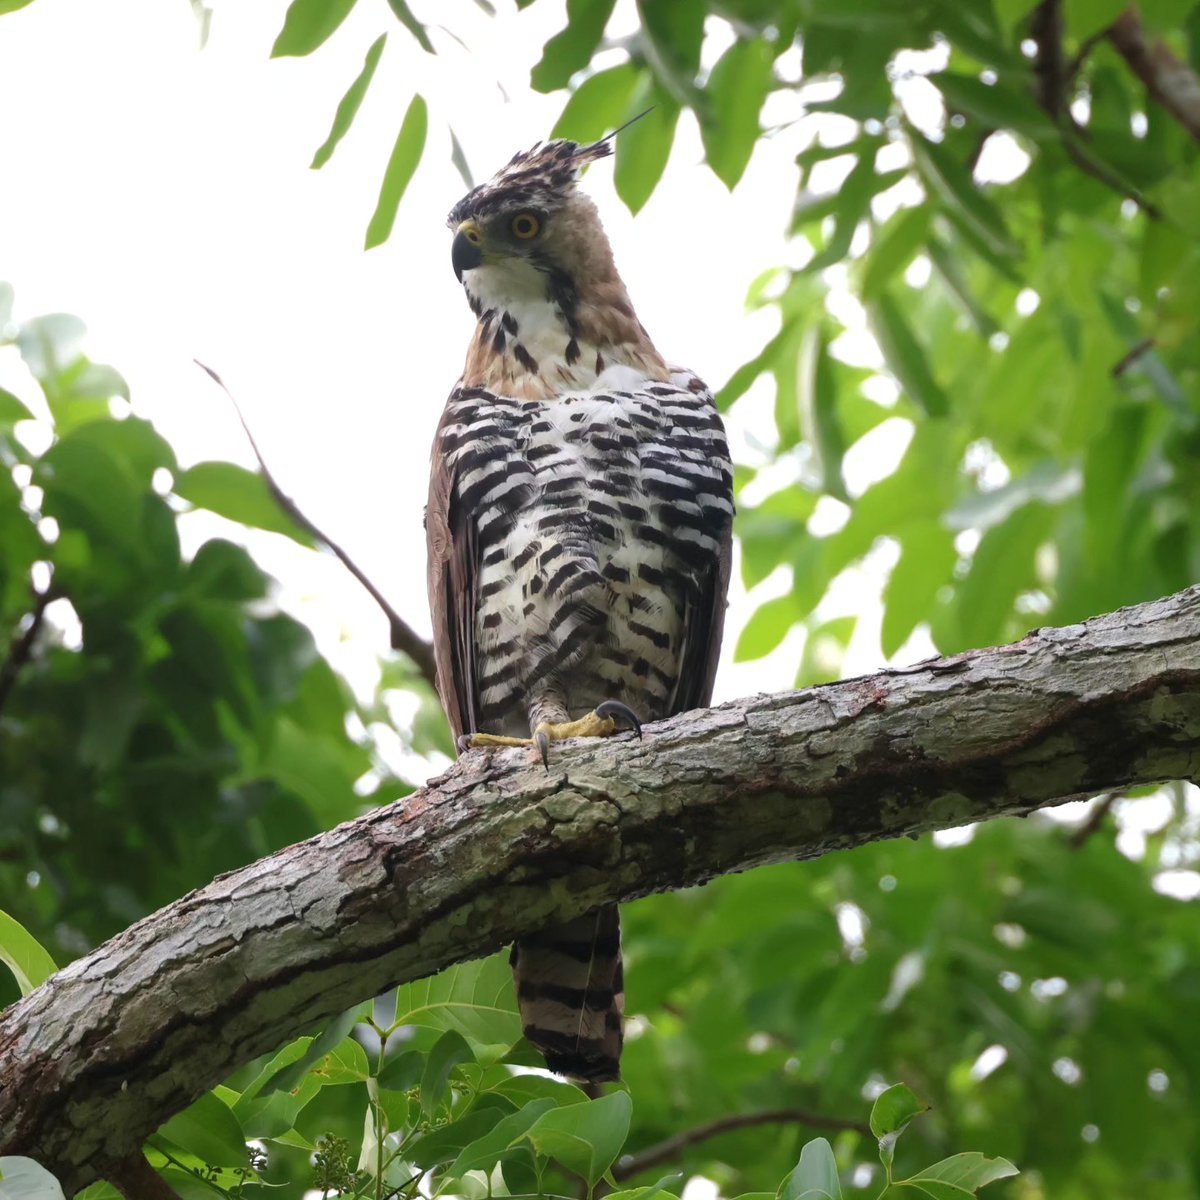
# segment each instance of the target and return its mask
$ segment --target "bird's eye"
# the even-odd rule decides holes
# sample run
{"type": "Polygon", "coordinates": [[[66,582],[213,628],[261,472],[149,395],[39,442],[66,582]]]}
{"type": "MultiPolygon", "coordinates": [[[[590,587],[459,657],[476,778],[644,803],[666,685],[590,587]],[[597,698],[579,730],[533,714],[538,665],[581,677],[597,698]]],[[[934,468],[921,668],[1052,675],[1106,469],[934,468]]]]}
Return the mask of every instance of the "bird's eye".
{"type": "Polygon", "coordinates": [[[521,212],[512,219],[511,230],[515,237],[524,240],[529,240],[537,236],[541,228],[539,218],[533,212],[521,212]]]}

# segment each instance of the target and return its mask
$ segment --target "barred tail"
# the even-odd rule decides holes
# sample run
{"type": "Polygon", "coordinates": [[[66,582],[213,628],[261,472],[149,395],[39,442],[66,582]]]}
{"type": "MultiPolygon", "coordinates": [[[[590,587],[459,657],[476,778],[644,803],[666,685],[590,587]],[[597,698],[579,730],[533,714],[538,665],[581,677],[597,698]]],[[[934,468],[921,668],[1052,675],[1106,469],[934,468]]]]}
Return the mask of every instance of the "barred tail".
{"type": "Polygon", "coordinates": [[[617,1081],[623,1038],[624,996],[618,906],[610,904],[575,920],[522,938],[513,946],[510,958],[525,1037],[544,1054],[548,1068],[559,1074],[592,1082],[617,1081]]]}

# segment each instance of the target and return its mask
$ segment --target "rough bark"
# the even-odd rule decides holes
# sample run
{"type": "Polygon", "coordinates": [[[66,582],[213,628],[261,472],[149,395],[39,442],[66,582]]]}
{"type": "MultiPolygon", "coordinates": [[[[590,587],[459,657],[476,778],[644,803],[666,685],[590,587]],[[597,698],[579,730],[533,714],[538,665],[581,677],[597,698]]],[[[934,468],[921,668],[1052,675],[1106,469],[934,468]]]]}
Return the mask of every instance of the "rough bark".
{"type": "Polygon", "coordinates": [[[723,873],[1034,809],[1082,796],[1165,779],[1200,779],[1200,587],[1072,627],[1039,631],[1010,647],[966,654],[797,693],[752,697],[648,727],[645,738],[556,747],[548,773],[522,750],[477,752],[409,798],[227,875],[138,923],[63,971],[0,1017],[0,1153],[31,1154],[75,1190],[130,1154],[158,1124],[239,1066],[360,1000],[463,959],[485,954],[552,919],[568,919],[599,904],[702,883],[723,873]]]}

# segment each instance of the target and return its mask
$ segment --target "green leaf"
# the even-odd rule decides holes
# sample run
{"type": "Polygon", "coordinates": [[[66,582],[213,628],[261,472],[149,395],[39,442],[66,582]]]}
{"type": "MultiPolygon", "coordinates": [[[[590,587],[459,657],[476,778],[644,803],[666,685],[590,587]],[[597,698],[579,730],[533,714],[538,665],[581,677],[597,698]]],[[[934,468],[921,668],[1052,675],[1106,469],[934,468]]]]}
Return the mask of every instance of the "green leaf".
{"type": "Polygon", "coordinates": [[[863,261],[859,293],[864,305],[877,300],[894,276],[905,270],[925,241],[929,229],[930,213],[928,206],[923,204],[915,207],[903,209],[894,215],[877,235],[863,261]]]}
{"type": "Polygon", "coordinates": [[[840,423],[837,405],[838,395],[828,354],[827,338],[823,326],[817,325],[806,330],[801,343],[798,367],[797,392],[801,429],[809,443],[818,489],[844,501],[848,500],[842,473],[842,461],[845,450],[845,439],[840,423]]]}
{"type": "Polygon", "coordinates": [[[1020,1170],[1004,1158],[989,1159],[978,1152],[966,1152],[951,1156],[923,1169],[901,1183],[921,1188],[937,1200],[954,1200],[954,1194],[974,1195],[978,1189],[992,1182],[1018,1175],[1020,1170]]]}
{"type": "Polygon", "coordinates": [[[203,508],[240,524],[285,535],[302,545],[312,547],[312,537],[299,527],[281,507],[271,492],[266,480],[261,474],[231,463],[209,461],[196,464],[176,479],[174,489],[178,496],[199,508],[203,508]]]}
{"type": "Polygon", "coordinates": [[[0,0],[0,15],[2,15],[20,10],[32,2],[32,0],[0,0]]]}
{"type": "Polygon", "coordinates": [[[468,1171],[477,1170],[488,1171],[509,1154],[530,1128],[541,1116],[555,1108],[554,1100],[548,1098],[533,1099],[515,1113],[500,1120],[490,1132],[464,1148],[447,1172],[449,1176],[460,1177],[468,1171]]]}
{"type": "MultiPolygon", "coordinates": [[[[1039,546],[1046,540],[1055,511],[1036,501],[1020,509],[1004,522],[989,529],[983,536],[976,550],[966,577],[956,590],[954,605],[957,627],[957,641],[946,646],[948,652],[997,644],[1006,639],[1015,597],[1036,584],[1035,557],[1039,546]]],[[[942,627],[935,624],[940,649],[942,627]]]]}
{"type": "Polygon", "coordinates": [[[795,684],[795,688],[804,688],[835,681],[841,677],[841,662],[858,621],[857,616],[842,616],[823,622],[808,632],[795,684]]]}
{"type": "Polygon", "coordinates": [[[748,661],[763,657],[775,649],[784,639],[790,630],[804,615],[798,608],[791,593],[764,602],[753,613],[743,629],[734,651],[734,660],[738,662],[748,661]]]}
{"type": "Polygon", "coordinates": [[[0,959],[12,972],[22,995],[27,995],[58,970],[54,961],[36,939],[25,930],[23,926],[5,912],[0,909],[0,959]]]}
{"type": "Polygon", "coordinates": [[[20,420],[32,419],[32,414],[22,401],[6,389],[0,388],[0,428],[10,428],[20,420]]]}
{"type": "Polygon", "coordinates": [[[947,71],[932,74],[927,78],[941,90],[948,108],[973,118],[985,129],[1009,130],[1040,141],[1058,139],[1059,130],[1034,100],[1028,90],[1000,82],[988,85],[976,77],[947,71]]]}
{"type": "Polygon", "coordinates": [[[432,54],[436,52],[428,37],[425,27],[414,15],[405,0],[387,0],[390,9],[403,26],[407,29],[425,52],[432,54]]]}
{"type": "Polygon", "coordinates": [[[458,1064],[474,1061],[474,1055],[470,1046],[459,1032],[452,1028],[442,1034],[429,1053],[420,1085],[422,1111],[427,1119],[433,1117],[445,1092],[450,1073],[458,1064]]]}
{"type": "Polygon", "coordinates": [[[411,1050],[393,1056],[387,1059],[377,1078],[380,1085],[391,1090],[407,1091],[416,1086],[424,1073],[425,1056],[421,1051],[411,1050]]]}
{"type": "Polygon", "coordinates": [[[181,1112],[172,1117],[158,1129],[158,1134],[210,1165],[238,1167],[246,1164],[246,1139],[239,1120],[229,1106],[211,1092],[203,1095],[181,1112]]]}
{"type": "Polygon", "coordinates": [[[666,94],[679,106],[687,105],[703,113],[706,101],[695,85],[704,33],[705,6],[689,0],[638,0],[637,8],[640,19],[640,47],[666,94]]]}
{"type": "Polygon", "coordinates": [[[804,1146],[798,1163],[777,1191],[778,1200],[841,1200],[842,1194],[837,1164],[830,1144],[824,1137],[808,1141],[804,1146]]]}
{"type": "Polygon", "coordinates": [[[593,142],[604,136],[608,131],[619,126],[630,111],[630,99],[639,80],[639,72],[632,62],[625,62],[609,69],[597,72],[583,81],[570,96],[552,131],[551,138],[567,138],[583,143],[593,142]]]}
{"type": "Polygon", "coordinates": [[[929,1110],[930,1106],[922,1102],[905,1084],[895,1084],[880,1094],[873,1105],[870,1120],[871,1131],[878,1140],[880,1157],[890,1180],[895,1143],[913,1118],[929,1110]]]}
{"type": "MultiPolygon", "coordinates": [[[[834,229],[828,241],[804,267],[804,272],[812,274],[841,261],[849,251],[854,234],[869,210],[870,202],[879,181],[874,168],[875,155],[873,146],[858,159],[833,200],[834,229]]],[[[793,214],[793,232],[814,216],[799,197],[797,207],[793,214]]]]}
{"type": "Polygon", "coordinates": [[[373,42],[367,53],[361,70],[338,104],[330,131],[322,145],[317,149],[311,164],[311,169],[320,169],[331,157],[338,144],[349,128],[358,112],[381,58],[387,35],[383,33],[373,42]]]}
{"type": "Polygon", "coordinates": [[[285,22],[272,48],[271,57],[302,56],[310,54],[326,41],[341,24],[354,6],[355,0],[292,0],[285,17],[285,22]]]}
{"type": "Polygon", "coordinates": [[[385,242],[391,234],[400,201],[419,163],[425,145],[428,118],[426,101],[419,93],[413,97],[407,110],[388,162],[376,207],[368,226],[364,248],[370,249],[385,242]]]}
{"type": "Polygon", "coordinates": [[[1067,34],[1078,42],[1082,42],[1106,30],[1128,6],[1123,0],[1064,0],[1063,15],[1067,34]]]}
{"type": "Polygon", "coordinates": [[[405,1161],[425,1170],[457,1158],[466,1147],[476,1143],[496,1128],[505,1115],[502,1109],[495,1107],[475,1108],[462,1118],[434,1129],[413,1143],[404,1153],[405,1161]]]}
{"type": "Polygon", "coordinates": [[[999,212],[973,180],[969,171],[952,157],[946,147],[932,142],[914,130],[910,130],[910,141],[916,166],[928,188],[942,199],[943,203],[957,215],[992,253],[1004,259],[1018,256],[1019,247],[1009,233],[999,212]]]}
{"type": "Polygon", "coordinates": [[[632,1103],[627,1093],[618,1091],[598,1099],[551,1110],[539,1117],[524,1136],[538,1152],[550,1157],[585,1179],[590,1187],[594,1187],[618,1156],[628,1134],[632,1111],[632,1103]]]}
{"type": "Polygon", "coordinates": [[[923,351],[891,294],[884,291],[868,309],[870,324],[887,366],[909,398],[929,417],[944,417],[949,411],[948,397],[933,375],[923,351]]]}
{"type": "Polygon", "coordinates": [[[358,1042],[351,1038],[344,1038],[318,1061],[312,1068],[312,1073],[317,1076],[324,1085],[340,1085],[366,1082],[372,1074],[365,1050],[358,1042]]]}
{"type": "Polygon", "coordinates": [[[513,990],[511,971],[505,954],[459,965],[430,978],[403,985],[397,989],[395,1026],[418,1025],[441,1030],[453,1029],[462,1035],[471,1046],[478,1061],[486,1065],[502,1056],[522,1037],[522,1027],[513,990]]]}
{"type": "Polygon", "coordinates": [[[888,658],[897,652],[920,622],[926,618],[932,609],[939,590],[951,581],[957,557],[952,534],[938,520],[926,518],[899,531],[901,554],[886,583],[883,594],[884,606],[881,633],[881,647],[888,658]]]}
{"type": "Polygon", "coordinates": [[[530,82],[535,91],[546,93],[566,87],[572,75],[586,67],[595,53],[615,4],[615,0],[567,0],[567,27],[546,41],[541,59],[531,70],[530,82]]]}
{"type": "Polygon", "coordinates": [[[711,100],[701,127],[701,134],[708,162],[719,177],[731,190],[744,173],[760,133],[759,114],[773,80],[774,51],[767,42],[758,39],[751,41],[739,40],[729,47],[714,66],[707,82],[706,91],[711,100]]]}
{"type": "Polygon", "coordinates": [[[458,139],[454,130],[448,126],[448,130],[451,140],[451,160],[463,181],[465,187],[469,190],[475,186],[473,177],[462,146],[458,139]]]}
{"type": "Polygon", "coordinates": [[[929,1110],[930,1106],[921,1101],[905,1084],[895,1084],[884,1090],[875,1100],[870,1117],[870,1127],[873,1135],[878,1138],[894,1133],[900,1133],[913,1118],[929,1110]]]}
{"type": "Polygon", "coordinates": [[[619,196],[632,213],[636,214],[649,198],[665,170],[674,140],[680,109],[678,103],[654,83],[637,89],[630,109],[640,111],[653,104],[651,110],[620,134],[616,140],[616,161],[614,171],[614,185],[619,196]]]}

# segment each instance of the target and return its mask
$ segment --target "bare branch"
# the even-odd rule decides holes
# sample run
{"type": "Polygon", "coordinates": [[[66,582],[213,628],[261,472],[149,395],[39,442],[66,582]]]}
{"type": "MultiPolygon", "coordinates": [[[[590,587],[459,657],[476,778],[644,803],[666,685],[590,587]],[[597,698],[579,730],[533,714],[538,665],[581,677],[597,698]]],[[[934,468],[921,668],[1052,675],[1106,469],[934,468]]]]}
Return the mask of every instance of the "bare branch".
{"type": "Polygon", "coordinates": [[[717,875],[1006,815],[1024,815],[1046,805],[1165,780],[1200,778],[1200,585],[1166,599],[1065,628],[1036,631],[1015,645],[940,659],[801,692],[753,697],[646,726],[642,742],[626,737],[562,745],[547,770],[522,748],[470,752],[446,774],[398,802],[227,875],[145,919],[68,967],[0,1016],[0,1153],[28,1153],[76,1190],[134,1151],[161,1122],[254,1057],[389,987],[493,951],[522,934],[611,902],[698,884],[717,875]]]}
{"type": "Polygon", "coordinates": [[[1074,850],[1080,849],[1102,828],[1114,805],[1121,795],[1121,791],[1110,791],[1102,796],[1083,822],[1071,832],[1067,839],[1067,844],[1074,850]]]}
{"type": "Polygon", "coordinates": [[[1113,366],[1110,371],[1112,377],[1119,378],[1149,352],[1155,348],[1156,342],[1154,336],[1148,336],[1139,341],[1119,360],[1113,366]]]}
{"type": "Polygon", "coordinates": [[[668,1138],[637,1153],[619,1160],[612,1169],[613,1176],[618,1182],[631,1178],[645,1171],[676,1159],[689,1147],[726,1133],[746,1128],[771,1124],[798,1124],[825,1131],[854,1131],[868,1138],[872,1136],[869,1127],[863,1122],[833,1117],[800,1109],[788,1108],[725,1116],[668,1138]]]}
{"type": "Polygon", "coordinates": [[[1200,79],[1187,63],[1180,60],[1162,40],[1149,38],[1139,16],[1136,4],[1132,4],[1117,19],[1108,32],[1109,40],[1145,85],[1151,96],[1195,139],[1200,141],[1200,79]]]}
{"type": "Polygon", "coordinates": [[[106,1178],[127,1200],[181,1200],[178,1193],[174,1190],[138,1151],[130,1155],[121,1162],[108,1168],[106,1178]]]}
{"type": "Polygon", "coordinates": [[[1062,44],[1063,28],[1061,0],[1043,0],[1034,10],[1030,20],[1030,35],[1036,47],[1033,65],[1035,99],[1060,130],[1064,152],[1079,169],[1111,190],[1135,203],[1152,219],[1159,219],[1162,213],[1141,191],[1097,158],[1087,145],[1085,133],[1070,113],[1069,92],[1078,65],[1065,63],[1062,44]]]}
{"type": "Polygon", "coordinates": [[[350,557],[344,549],[301,511],[293,499],[284,492],[266,463],[254,436],[236,399],[216,371],[194,358],[195,363],[223,390],[233,407],[257,461],[261,472],[274,499],[296,524],[337,557],[347,569],[372,597],[388,619],[390,630],[390,643],[393,649],[403,652],[412,660],[423,677],[436,689],[436,675],[432,645],[419,636],[391,605],[383,594],[350,557]]]}
{"type": "Polygon", "coordinates": [[[28,622],[24,630],[12,642],[5,660],[0,666],[0,713],[4,709],[21,671],[31,658],[36,641],[43,625],[46,607],[53,597],[53,588],[42,592],[34,591],[34,602],[30,613],[24,619],[28,622]]]}

